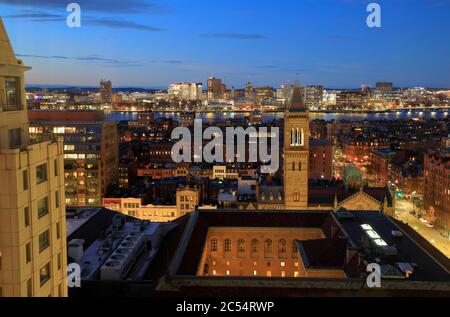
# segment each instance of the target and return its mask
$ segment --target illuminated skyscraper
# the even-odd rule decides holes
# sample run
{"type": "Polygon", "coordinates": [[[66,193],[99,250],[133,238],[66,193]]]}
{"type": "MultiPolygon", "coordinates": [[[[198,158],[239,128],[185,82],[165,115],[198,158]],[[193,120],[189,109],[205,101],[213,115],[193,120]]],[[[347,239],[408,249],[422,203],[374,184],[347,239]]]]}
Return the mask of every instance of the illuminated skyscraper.
{"type": "Polygon", "coordinates": [[[215,100],[222,99],[223,97],[223,89],[222,80],[211,77],[208,80],[208,99],[211,100],[215,100]]]}
{"type": "Polygon", "coordinates": [[[100,85],[100,92],[101,102],[104,103],[112,103],[113,99],[112,85],[111,81],[107,81],[101,80],[100,85]]]}
{"type": "Polygon", "coordinates": [[[305,87],[305,104],[308,110],[315,110],[320,109],[323,103],[323,90],[324,90],[323,86],[317,85],[311,85],[305,87]]]}

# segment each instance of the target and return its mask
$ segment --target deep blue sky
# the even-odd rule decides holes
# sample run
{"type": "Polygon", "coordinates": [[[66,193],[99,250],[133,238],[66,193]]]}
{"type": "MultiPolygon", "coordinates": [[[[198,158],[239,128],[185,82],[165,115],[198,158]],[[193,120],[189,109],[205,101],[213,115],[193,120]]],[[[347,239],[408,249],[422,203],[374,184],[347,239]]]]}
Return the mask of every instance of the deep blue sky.
{"type": "Polygon", "coordinates": [[[302,84],[322,84],[328,87],[353,88],[365,84],[373,85],[377,81],[393,81],[396,86],[450,87],[450,0],[388,0],[384,1],[344,0],[120,0],[73,0],[82,6],[82,28],[70,30],[65,23],[67,0],[0,0],[0,11],[16,52],[33,69],[27,76],[27,84],[54,84],[97,85],[100,78],[112,79],[114,86],[164,87],[172,81],[197,81],[205,83],[208,76],[221,77],[228,86],[242,87],[247,80],[259,85],[279,86],[281,82],[294,81],[299,72],[302,84]],[[371,2],[378,2],[382,8],[382,28],[371,29],[366,26],[366,5],[371,2]]]}

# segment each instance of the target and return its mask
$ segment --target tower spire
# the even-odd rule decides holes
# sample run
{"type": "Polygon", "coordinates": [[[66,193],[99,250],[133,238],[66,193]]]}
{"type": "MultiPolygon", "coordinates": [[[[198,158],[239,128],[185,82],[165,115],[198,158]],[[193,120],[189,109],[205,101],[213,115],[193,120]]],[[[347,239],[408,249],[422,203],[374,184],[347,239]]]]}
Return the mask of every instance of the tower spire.
{"type": "Polygon", "coordinates": [[[293,89],[293,91],[290,103],[289,111],[292,112],[305,112],[306,108],[303,99],[303,94],[300,86],[298,80],[297,81],[293,89]]]}
{"type": "Polygon", "coordinates": [[[11,65],[16,65],[20,64],[20,63],[15,56],[13,49],[5,28],[2,18],[0,16],[0,64],[11,65]]]}

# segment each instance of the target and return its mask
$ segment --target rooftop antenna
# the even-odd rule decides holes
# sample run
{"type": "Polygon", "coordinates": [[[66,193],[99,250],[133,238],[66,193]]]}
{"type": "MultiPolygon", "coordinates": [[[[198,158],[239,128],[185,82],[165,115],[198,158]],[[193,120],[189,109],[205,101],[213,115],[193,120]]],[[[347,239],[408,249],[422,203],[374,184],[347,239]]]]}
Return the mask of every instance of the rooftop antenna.
{"type": "Polygon", "coordinates": [[[300,86],[299,74],[297,71],[296,75],[296,79],[295,86],[301,87],[300,86]]]}

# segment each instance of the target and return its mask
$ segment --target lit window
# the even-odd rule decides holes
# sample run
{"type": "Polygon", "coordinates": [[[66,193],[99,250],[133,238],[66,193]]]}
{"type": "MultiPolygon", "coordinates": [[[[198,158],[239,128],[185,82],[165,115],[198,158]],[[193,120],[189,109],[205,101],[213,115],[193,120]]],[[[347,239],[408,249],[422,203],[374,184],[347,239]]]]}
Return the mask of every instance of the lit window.
{"type": "Polygon", "coordinates": [[[46,282],[50,280],[50,262],[48,263],[40,269],[40,285],[43,286],[46,282]]]}
{"type": "Polygon", "coordinates": [[[218,240],[216,239],[212,239],[211,242],[211,252],[217,252],[218,250],[218,240]]]}

